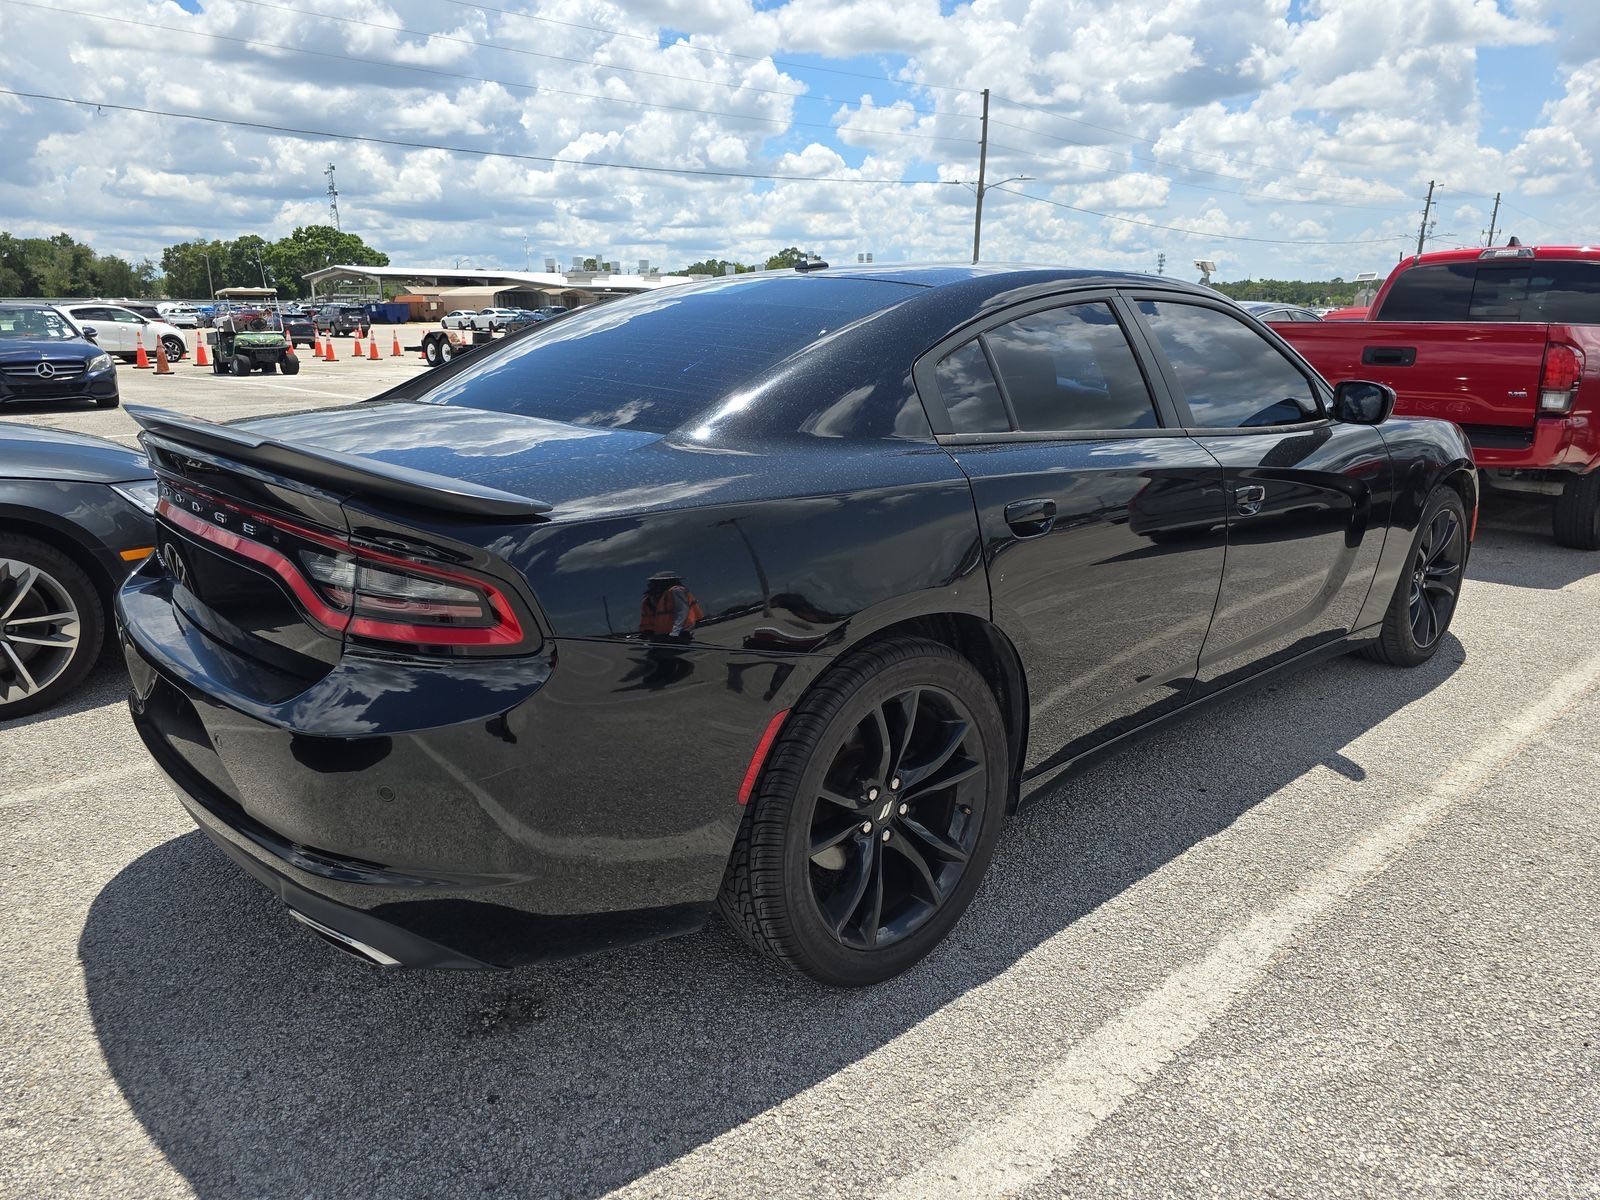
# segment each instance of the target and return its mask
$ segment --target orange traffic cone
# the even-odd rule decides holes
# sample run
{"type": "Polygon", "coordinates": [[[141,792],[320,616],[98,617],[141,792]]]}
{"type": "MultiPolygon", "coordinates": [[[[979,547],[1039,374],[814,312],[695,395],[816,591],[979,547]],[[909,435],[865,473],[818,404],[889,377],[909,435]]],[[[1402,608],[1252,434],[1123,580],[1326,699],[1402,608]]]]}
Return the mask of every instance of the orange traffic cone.
{"type": "Polygon", "coordinates": [[[147,352],[142,342],[142,331],[136,330],[136,344],[135,369],[150,369],[151,366],[147,352]]]}
{"type": "Polygon", "coordinates": [[[211,365],[207,352],[205,338],[202,334],[197,337],[195,352],[193,359],[193,365],[197,367],[207,367],[211,365]]]}
{"type": "Polygon", "coordinates": [[[315,359],[322,360],[326,358],[324,341],[321,337],[315,337],[313,344],[313,355],[315,359]]]}
{"type": "Polygon", "coordinates": [[[402,357],[403,353],[396,329],[393,336],[392,348],[390,357],[402,357]]]}
{"type": "Polygon", "coordinates": [[[157,338],[155,375],[173,375],[167,355],[164,339],[157,338]]]}
{"type": "Polygon", "coordinates": [[[378,348],[378,344],[375,335],[370,339],[367,356],[370,361],[380,361],[380,355],[378,348]]]}
{"type": "Polygon", "coordinates": [[[330,334],[326,341],[326,350],[325,361],[332,362],[337,361],[333,339],[330,334]]]}

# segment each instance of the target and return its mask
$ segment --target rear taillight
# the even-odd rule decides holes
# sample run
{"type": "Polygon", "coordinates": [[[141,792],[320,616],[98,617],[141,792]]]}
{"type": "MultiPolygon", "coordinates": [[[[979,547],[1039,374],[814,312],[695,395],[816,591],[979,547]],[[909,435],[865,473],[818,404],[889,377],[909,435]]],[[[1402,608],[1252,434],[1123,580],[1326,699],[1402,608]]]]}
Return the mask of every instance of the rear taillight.
{"type": "Polygon", "coordinates": [[[1539,411],[1543,414],[1561,415],[1571,411],[1576,399],[1584,364],[1583,354],[1577,348],[1563,343],[1551,343],[1547,346],[1542,369],[1539,394],[1539,411]]]}
{"type": "Polygon", "coordinates": [[[312,529],[185,487],[185,491],[202,499],[210,521],[163,495],[157,507],[158,515],[201,540],[265,567],[284,583],[310,621],[336,636],[348,635],[410,648],[442,647],[507,651],[528,645],[531,641],[512,601],[494,582],[468,573],[375,550],[336,534],[312,529]]]}

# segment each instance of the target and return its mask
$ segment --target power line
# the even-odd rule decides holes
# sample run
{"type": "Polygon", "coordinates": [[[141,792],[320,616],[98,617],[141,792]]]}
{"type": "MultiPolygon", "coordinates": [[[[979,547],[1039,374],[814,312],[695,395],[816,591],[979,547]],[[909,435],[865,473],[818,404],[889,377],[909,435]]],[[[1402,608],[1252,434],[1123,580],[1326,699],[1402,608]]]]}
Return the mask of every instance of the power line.
{"type": "Polygon", "coordinates": [[[1325,240],[1279,239],[1232,235],[1184,228],[1115,215],[1070,204],[1049,198],[1021,192],[1008,188],[996,186],[987,190],[1004,192],[1030,200],[1085,214],[1139,226],[1184,234],[1199,238],[1282,245],[1327,246],[1336,245],[1367,245],[1396,240],[1399,235],[1373,239],[1325,240]]]}
{"type": "Polygon", "coordinates": [[[0,94],[76,106],[187,120],[307,138],[318,138],[546,164],[624,170],[653,174],[809,183],[834,183],[915,186],[959,186],[958,181],[782,175],[703,168],[672,167],[545,156],[323,130],[308,129],[206,115],[23,91],[0,86],[0,94]]]}
{"type": "MultiPolygon", "coordinates": [[[[401,26],[393,26],[332,13],[307,11],[263,0],[236,0],[251,6],[289,13],[297,17],[336,21],[389,33],[434,40],[541,59],[672,80],[676,82],[692,82],[739,91],[782,96],[792,100],[848,105],[854,102],[827,96],[817,96],[785,90],[760,87],[602,62],[594,59],[575,58],[437,33],[414,30],[401,26]]],[[[910,111],[928,115],[946,116],[958,119],[976,119],[973,115],[912,107],[910,111]]]]}
{"type": "Polygon", "coordinates": [[[437,68],[294,46],[283,43],[159,24],[109,14],[62,8],[26,0],[0,0],[13,6],[110,22],[197,38],[204,38],[241,45],[410,72],[482,84],[489,84],[541,94],[560,95],[611,103],[751,121],[779,126],[787,130],[789,126],[974,145],[973,138],[853,127],[846,130],[837,125],[784,119],[610,96],[474,75],[437,68]]]}
{"type": "MultiPolygon", "coordinates": [[[[913,83],[888,76],[781,60],[768,56],[754,55],[679,42],[675,43],[692,52],[755,62],[770,62],[782,68],[826,73],[859,79],[892,83],[900,86],[922,88],[976,96],[981,94],[979,90],[924,82],[913,83]]],[[[594,32],[641,41],[662,48],[659,36],[646,35],[613,28],[568,21],[496,7],[469,0],[446,0],[446,2],[461,7],[570,28],[594,32]]]]}

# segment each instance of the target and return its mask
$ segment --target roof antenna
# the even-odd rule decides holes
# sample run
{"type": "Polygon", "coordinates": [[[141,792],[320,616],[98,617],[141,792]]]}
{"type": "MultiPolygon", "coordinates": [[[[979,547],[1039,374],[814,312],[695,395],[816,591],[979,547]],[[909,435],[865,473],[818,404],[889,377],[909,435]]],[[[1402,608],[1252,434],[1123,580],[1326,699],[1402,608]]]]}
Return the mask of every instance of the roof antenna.
{"type": "Polygon", "coordinates": [[[1507,245],[1510,247],[1519,247],[1523,245],[1519,238],[1515,236],[1511,236],[1508,240],[1507,245]]]}

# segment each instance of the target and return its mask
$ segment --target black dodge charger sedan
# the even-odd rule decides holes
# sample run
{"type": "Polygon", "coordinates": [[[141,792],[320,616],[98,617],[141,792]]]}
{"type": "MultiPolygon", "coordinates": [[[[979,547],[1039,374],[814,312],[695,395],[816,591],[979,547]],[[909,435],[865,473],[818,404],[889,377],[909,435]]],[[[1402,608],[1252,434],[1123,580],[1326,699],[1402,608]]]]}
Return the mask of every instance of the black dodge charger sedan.
{"type": "Polygon", "coordinates": [[[1389,419],[1394,394],[1374,383],[1327,384],[1274,333],[1213,293],[1161,279],[1059,268],[879,268],[771,273],[672,288],[567,315],[358,405],[225,425],[134,409],[160,480],[158,552],[119,597],[136,728],[202,828],[314,932],[375,964],[441,967],[504,965],[696,928],[715,902],[751,944],[833,985],[869,984],[904,969],[934,948],[973,898],[1008,812],[1087,756],[1182,710],[1287,668],[1353,649],[1402,667],[1427,661],[1444,639],[1466,566],[1477,493],[1468,443],[1449,423],[1389,419]]]}
{"type": "Polygon", "coordinates": [[[93,327],[86,327],[82,333],[51,307],[42,304],[0,303],[0,404],[16,401],[92,400],[98,407],[116,407],[120,402],[113,358],[93,343],[93,327]]]}

